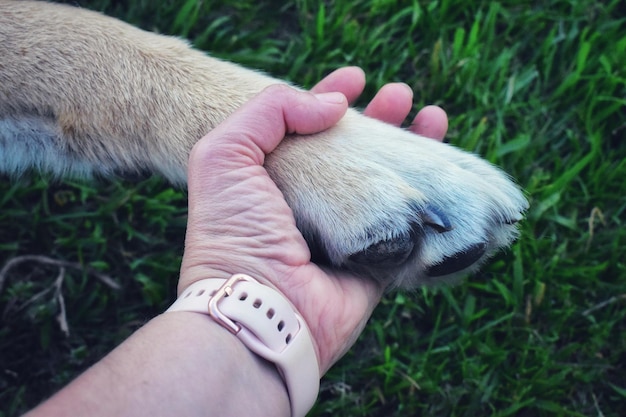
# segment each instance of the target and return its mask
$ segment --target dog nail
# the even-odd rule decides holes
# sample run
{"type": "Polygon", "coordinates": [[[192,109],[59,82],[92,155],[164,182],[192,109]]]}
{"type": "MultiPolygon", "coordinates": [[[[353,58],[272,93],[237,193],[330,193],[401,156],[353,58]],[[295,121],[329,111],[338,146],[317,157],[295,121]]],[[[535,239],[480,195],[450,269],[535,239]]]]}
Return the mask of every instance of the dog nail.
{"type": "Polygon", "coordinates": [[[429,205],[422,209],[421,216],[425,225],[429,226],[435,230],[439,233],[447,232],[453,229],[449,220],[447,216],[438,208],[431,205],[429,205]]]}

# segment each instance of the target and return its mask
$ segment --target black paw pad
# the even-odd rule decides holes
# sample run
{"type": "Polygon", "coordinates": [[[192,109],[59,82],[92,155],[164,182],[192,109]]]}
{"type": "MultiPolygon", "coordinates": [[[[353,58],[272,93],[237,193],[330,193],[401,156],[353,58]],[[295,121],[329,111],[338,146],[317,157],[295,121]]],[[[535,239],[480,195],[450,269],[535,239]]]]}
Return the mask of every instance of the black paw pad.
{"type": "Polygon", "coordinates": [[[471,246],[465,250],[444,258],[442,262],[432,266],[427,271],[427,275],[431,277],[435,277],[447,275],[460,271],[470,266],[479,260],[485,253],[486,247],[486,243],[479,243],[471,246]]]}
{"type": "Polygon", "coordinates": [[[368,247],[364,250],[351,255],[348,259],[358,264],[376,267],[391,267],[398,266],[405,262],[413,250],[414,246],[413,239],[409,236],[405,236],[379,242],[368,247]]]}

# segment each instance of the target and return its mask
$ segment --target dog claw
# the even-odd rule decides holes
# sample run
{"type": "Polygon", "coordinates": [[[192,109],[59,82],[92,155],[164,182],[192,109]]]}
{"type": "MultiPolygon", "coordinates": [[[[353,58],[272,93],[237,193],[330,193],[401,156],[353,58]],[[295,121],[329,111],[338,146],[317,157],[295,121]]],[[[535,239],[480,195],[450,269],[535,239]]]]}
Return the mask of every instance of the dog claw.
{"type": "Polygon", "coordinates": [[[523,213],[520,213],[518,217],[514,218],[511,218],[504,220],[504,223],[508,225],[514,225],[520,222],[524,217],[523,213]]]}
{"type": "Polygon", "coordinates": [[[453,229],[449,220],[447,216],[438,208],[432,205],[428,205],[420,211],[422,211],[421,216],[424,222],[424,224],[432,228],[439,233],[444,233],[449,231],[453,229]]]}

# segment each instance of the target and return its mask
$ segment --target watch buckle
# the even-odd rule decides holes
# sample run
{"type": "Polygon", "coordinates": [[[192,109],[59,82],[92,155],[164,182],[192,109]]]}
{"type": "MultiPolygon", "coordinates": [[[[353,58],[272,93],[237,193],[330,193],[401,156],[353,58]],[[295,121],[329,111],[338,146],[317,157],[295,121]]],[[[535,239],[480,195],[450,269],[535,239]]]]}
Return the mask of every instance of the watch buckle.
{"type": "Polygon", "coordinates": [[[234,290],[233,289],[234,285],[241,281],[252,281],[252,278],[242,274],[235,274],[225,281],[210,299],[208,303],[208,314],[216,321],[232,333],[232,334],[236,335],[241,331],[242,327],[223,314],[219,308],[218,303],[222,299],[232,295],[234,290]]]}

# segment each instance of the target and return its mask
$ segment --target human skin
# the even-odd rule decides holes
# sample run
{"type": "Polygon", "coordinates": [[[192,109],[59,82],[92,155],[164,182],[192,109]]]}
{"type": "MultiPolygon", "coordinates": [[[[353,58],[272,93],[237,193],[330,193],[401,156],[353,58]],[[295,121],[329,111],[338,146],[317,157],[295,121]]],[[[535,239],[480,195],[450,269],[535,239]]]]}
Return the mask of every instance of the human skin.
{"type": "MultiPolygon", "coordinates": [[[[227,278],[236,273],[245,273],[280,291],[302,315],[310,328],[322,375],[352,346],[384,291],[376,283],[347,274],[324,269],[310,262],[310,253],[281,194],[262,167],[264,158],[287,133],[307,134],[327,129],[339,120],[364,87],[364,74],[359,68],[349,67],[337,71],[324,79],[308,93],[281,86],[270,87],[244,106],[200,141],[191,152],[189,168],[189,219],[178,290],[179,294],[195,281],[210,278],[227,278]]],[[[275,367],[252,353],[235,337],[206,315],[189,312],[164,313],[151,320],[107,356],[50,399],[31,412],[30,416],[80,415],[100,416],[233,415],[286,416],[290,414],[289,399],[284,385],[275,367]]],[[[412,90],[403,84],[395,83],[384,86],[363,112],[367,115],[398,126],[405,119],[412,106],[412,90]]],[[[447,128],[447,118],[440,108],[429,106],[420,111],[409,127],[412,132],[442,140],[447,128]]]]}

